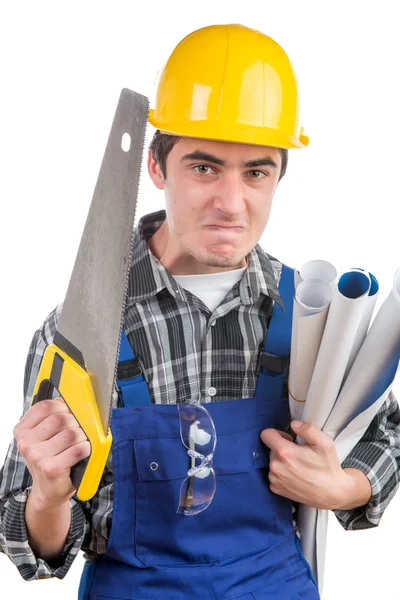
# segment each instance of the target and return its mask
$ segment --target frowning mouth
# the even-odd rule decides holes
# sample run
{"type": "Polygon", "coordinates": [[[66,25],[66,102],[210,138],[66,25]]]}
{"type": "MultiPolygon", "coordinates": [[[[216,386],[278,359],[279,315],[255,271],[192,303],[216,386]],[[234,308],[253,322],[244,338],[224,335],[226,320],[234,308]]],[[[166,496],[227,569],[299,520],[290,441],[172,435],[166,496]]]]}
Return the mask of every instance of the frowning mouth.
{"type": "Polygon", "coordinates": [[[219,225],[208,225],[204,227],[212,231],[220,231],[225,232],[223,231],[232,232],[237,232],[239,233],[245,230],[243,226],[239,226],[219,225]]]}

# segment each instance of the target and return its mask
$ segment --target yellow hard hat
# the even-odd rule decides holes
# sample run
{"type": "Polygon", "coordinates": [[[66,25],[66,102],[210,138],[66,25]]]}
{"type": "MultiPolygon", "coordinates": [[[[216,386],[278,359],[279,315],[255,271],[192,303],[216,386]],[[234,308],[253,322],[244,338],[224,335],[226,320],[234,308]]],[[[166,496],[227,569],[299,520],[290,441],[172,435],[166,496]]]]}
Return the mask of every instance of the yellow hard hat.
{"type": "Polygon", "coordinates": [[[149,110],[149,122],[163,132],[181,136],[285,148],[307,147],[309,140],[298,126],[298,93],[295,75],[286,53],[273,39],[262,33],[241,25],[210,25],[191,33],[180,42],[169,58],[159,78],[155,109],[149,110]]]}

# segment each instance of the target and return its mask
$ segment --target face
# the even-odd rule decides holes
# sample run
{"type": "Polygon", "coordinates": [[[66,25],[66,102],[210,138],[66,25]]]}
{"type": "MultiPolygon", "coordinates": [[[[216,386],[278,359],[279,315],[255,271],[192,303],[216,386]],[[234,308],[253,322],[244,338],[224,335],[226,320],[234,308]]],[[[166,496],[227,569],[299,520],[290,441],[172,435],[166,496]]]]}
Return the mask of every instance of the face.
{"type": "Polygon", "coordinates": [[[175,145],[168,156],[166,166],[166,179],[164,179],[159,166],[149,153],[148,167],[150,176],[157,187],[165,191],[167,219],[153,238],[155,253],[164,265],[175,274],[211,273],[246,266],[246,257],[258,242],[269,219],[273,195],[278,182],[281,165],[281,155],[278,149],[274,148],[187,138],[182,138],[175,145]]]}

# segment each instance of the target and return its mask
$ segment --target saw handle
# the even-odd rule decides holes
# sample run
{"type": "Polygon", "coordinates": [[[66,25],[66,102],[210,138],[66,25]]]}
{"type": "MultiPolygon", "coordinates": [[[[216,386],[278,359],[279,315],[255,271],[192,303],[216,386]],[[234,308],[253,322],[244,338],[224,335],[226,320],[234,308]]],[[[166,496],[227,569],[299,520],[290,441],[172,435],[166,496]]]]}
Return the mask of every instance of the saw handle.
{"type": "Polygon", "coordinates": [[[40,401],[52,398],[54,389],[57,389],[86,435],[91,446],[91,453],[89,457],[77,463],[71,470],[71,479],[77,491],[77,495],[80,500],[85,501],[93,497],[97,491],[105,466],[112,442],[111,431],[104,432],[101,421],[90,377],[86,370],[55,344],[50,344],[45,350],[36,382],[31,406],[40,401]]]}
{"type": "MultiPolygon", "coordinates": [[[[52,398],[55,387],[51,380],[47,379],[40,382],[38,391],[32,402],[32,406],[38,402],[48,399],[52,398]]],[[[84,475],[84,473],[89,462],[89,457],[80,461],[75,465],[71,468],[70,477],[73,484],[78,491],[84,475]]],[[[79,498],[79,491],[78,496],[79,498]]]]}

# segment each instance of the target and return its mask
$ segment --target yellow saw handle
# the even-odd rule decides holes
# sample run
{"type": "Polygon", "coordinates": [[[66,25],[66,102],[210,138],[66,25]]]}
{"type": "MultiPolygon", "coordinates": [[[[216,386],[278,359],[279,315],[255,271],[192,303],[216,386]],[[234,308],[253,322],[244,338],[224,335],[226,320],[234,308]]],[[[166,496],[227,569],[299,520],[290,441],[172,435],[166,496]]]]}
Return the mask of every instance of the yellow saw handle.
{"type": "Polygon", "coordinates": [[[59,392],[86,435],[91,446],[91,453],[89,457],[81,461],[71,468],[71,479],[77,491],[78,498],[83,501],[89,500],[96,494],[112,443],[112,436],[110,431],[104,432],[91,381],[88,372],[55,344],[50,344],[45,350],[36,382],[31,406],[40,401],[52,398],[54,387],[59,392]]]}

